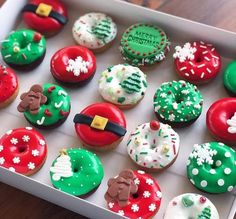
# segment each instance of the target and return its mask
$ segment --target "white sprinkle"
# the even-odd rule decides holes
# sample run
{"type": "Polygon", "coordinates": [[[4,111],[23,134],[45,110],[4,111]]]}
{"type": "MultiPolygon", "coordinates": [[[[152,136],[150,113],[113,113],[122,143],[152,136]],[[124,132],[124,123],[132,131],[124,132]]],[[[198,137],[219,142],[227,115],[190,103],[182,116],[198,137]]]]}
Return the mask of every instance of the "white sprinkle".
{"type": "Polygon", "coordinates": [[[209,172],[212,174],[215,174],[216,173],[215,169],[211,169],[209,172]]]}
{"type": "Polygon", "coordinates": [[[219,179],[217,182],[219,186],[223,186],[224,184],[224,180],[223,179],[219,179]]]}
{"type": "Polygon", "coordinates": [[[211,73],[211,70],[208,68],[205,69],[210,73],[211,73]]]}
{"type": "Polygon", "coordinates": [[[212,48],[211,51],[214,51],[215,49],[216,48],[212,48]]]}
{"type": "Polygon", "coordinates": [[[181,70],[179,71],[182,71],[186,69],[187,69],[187,67],[183,67],[179,69],[181,70]]]}
{"type": "Polygon", "coordinates": [[[193,62],[189,61],[189,64],[193,66],[193,62]]]}
{"type": "Polygon", "coordinates": [[[229,168],[225,168],[224,171],[225,174],[228,175],[231,173],[231,169],[229,168]]]}
{"type": "Polygon", "coordinates": [[[194,70],[192,69],[190,70],[192,74],[195,74],[194,70]]]}
{"type": "Polygon", "coordinates": [[[201,68],[205,66],[204,62],[203,64],[197,66],[197,68],[201,68]]]}
{"type": "Polygon", "coordinates": [[[215,164],[217,167],[221,166],[222,162],[219,160],[217,160],[215,164]]]}
{"type": "Polygon", "coordinates": [[[26,37],[26,33],[24,32],[23,31],[23,36],[26,37]]]}
{"type": "Polygon", "coordinates": [[[206,50],[201,53],[203,54],[207,54],[209,52],[206,50]]]}
{"type": "Polygon", "coordinates": [[[226,156],[227,158],[231,157],[231,156],[230,152],[225,152],[224,156],[225,154],[225,158],[226,156]]]}
{"type": "Polygon", "coordinates": [[[192,171],[193,176],[194,175],[198,175],[199,172],[198,169],[194,168],[192,171]]]}
{"type": "Polygon", "coordinates": [[[204,45],[206,44],[202,41],[199,42],[203,45],[204,45]]]}
{"type": "Polygon", "coordinates": [[[216,68],[217,66],[218,68],[218,64],[217,64],[212,65],[216,68]]]}
{"type": "Polygon", "coordinates": [[[220,58],[214,55],[212,55],[213,58],[218,59],[220,58]]]}
{"type": "Polygon", "coordinates": [[[189,77],[189,74],[187,73],[185,73],[185,76],[189,77]]]}
{"type": "Polygon", "coordinates": [[[1,43],[8,42],[10,41],[8,40],[2,40],[1,42],[0,40],[1,43]]]}
{"type": "Polygon", "coordinates": [[[4,58],[8,58],[11,57],[11,54],[7,54],[9,55],[5,55],[4,58]]]}
{"type": "Polygon", "coordinates": [[[205,74],[203,71],[200,77],[203,78],[205,74]]]}
{"type": "Polygon", "coordinates": [[[202,180],[200,184],[201,184],[202,187],[206,187],[207,185],[207,181],[206,180],[202,180]]]}
{"type": "Polygon", "coordinates": [[[204,57],[205,60],[209,61],[211,60],[207,57],[204,57]]]}
{"type": "Polygon", "coordinates": [[[28,51],[31,51],[30,43],[27,47],[28,51]]]}
{"type": "Polygon", "coordinates": [[[233,190],[233,186],[229,186],[227,190],[230,192],[233,190]]]}
{"type": "Polygon", "coordinates": [[[208,47],[201,45],[200,46],[201,48],[205,48],[206,49],[208,47]]]}

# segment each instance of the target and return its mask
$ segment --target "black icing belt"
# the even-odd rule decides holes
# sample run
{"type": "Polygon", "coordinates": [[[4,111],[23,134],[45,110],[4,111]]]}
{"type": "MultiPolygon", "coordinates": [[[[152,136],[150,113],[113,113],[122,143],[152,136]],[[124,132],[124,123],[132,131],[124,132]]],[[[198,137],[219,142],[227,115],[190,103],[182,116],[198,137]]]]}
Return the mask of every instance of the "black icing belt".
{"type": "MultiPolygon", "coordinates": [[[[116,123],[109,121],[108,121],[104,129],[105,131],[109,131],[119,136],[124,136],[126,134],[127,130],[116,123]]],[[[73,121],[75,122],[73,123],[86,124],[90,126],[93,120],[93,117],[82,114],[76,114],[73,121]]]]}
{"type": "MultiPolygon", "coordinates": [[[[64,16],[53,10],[52,10],[49,15],[49,17],[53,18],[63,25],[65,25],[67,23],[68,19],[64,16]]],[[[37,5],[31,4],[27,4],[27,6],[26,4],[22,10],[24,12],[31,12],[36,13],[36,11],[38,7],[37,5]]]]}

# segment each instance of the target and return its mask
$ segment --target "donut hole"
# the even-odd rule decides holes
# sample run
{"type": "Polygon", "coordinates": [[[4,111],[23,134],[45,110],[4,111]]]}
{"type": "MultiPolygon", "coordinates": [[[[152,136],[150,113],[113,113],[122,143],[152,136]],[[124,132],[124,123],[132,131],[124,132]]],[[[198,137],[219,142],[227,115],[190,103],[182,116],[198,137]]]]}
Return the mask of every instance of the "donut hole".
{"type": "Polygon", "coordinates": [[[27,48],[28,44],[29,45],[27,41],[25,40],[23,40],[19,42],[19,47],[20,49],[24,49],[27,48]]]}
{"type": "Polygon", "coordinates": [[[175,99],[175,102],[178,104],[183,102],[184,98],[183,99],[182,95],[177,95],[175,99]]]}
{"type": "Polygon", "coordinates": [[[198,55],[195,59],[195,62],[199,63],[203,61],[203,57],[199,56],[198,55]]]}
{"type": "Polygon", "coordinates": [[[27,151],[27,146],[21,145],[23,146],[19,146],[18,149],[18,153],[23,153],[27,151]]]}
{"type": "Polygon", "coordinates": [[[76,167],[74,167],[73,170],[74,173],[78,173],[79,171],[80,170],[76,167]]]}
{"type": "Polygon", "coordinates": [[[51,101],[48,97],[47,100],[45,104],[43,105],[50,105],[51,103],[51,101]]]}
{"type": "Polygon", "coordinates": [[[140,194],[136,193],[132,195],[133,199],[136,199],[140,196],[138,195],[140,194]]]}

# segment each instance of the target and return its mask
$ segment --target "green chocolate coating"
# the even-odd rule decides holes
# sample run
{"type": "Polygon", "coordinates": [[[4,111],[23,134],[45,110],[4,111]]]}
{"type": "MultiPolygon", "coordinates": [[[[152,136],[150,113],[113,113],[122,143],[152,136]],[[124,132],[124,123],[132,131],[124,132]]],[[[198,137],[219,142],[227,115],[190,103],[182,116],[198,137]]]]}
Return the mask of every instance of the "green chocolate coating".
{"type": "Polygon", "coordinates": [[[65,118],[69,114],[70,110],[70,97],[65,90],[61,87],[53,84],[48,83],[43,85],[43,93],[47,98],[47,103],[42,105],[41,106],[38,113],[36,114],[31,114],[28,110],[24,112],[24,115],[32,124],[44,126],[50,126],[55,124],[59,122],[60,120],[65,118]],[[54,88],[50,93],[47,88],[53,87],[55,86],[55,90],[54,88]],[[50,116],[45,113],[45,110],[48,110],[51,114],[50,116]],[[66,115],[62,115],[62,111],[68,114],[66,115]],[[39,125],[38,121],[42,121],[44,123],[40,124],[39,125]],[[60,102],[62,102],[62,105],[60,106],[60,102]],[[43,120],[43,116],[45,118],[44,121],[43,120]],[[59,104],[60,107],[58,107],[59,104]]]}
{"type": "MultiPolygon", "coordinates": [[[[70,158],[71,166],[73,174],[71,177],[61,177],[60,180],[53,180],[53,173],[54,172],[50,171],[51,180],[53,185],[60,190],[64,192],[68,193],[72,195],[79,196],[85,195],[93,190],[99,186],[104,176],[104,172],[102,164],[99,158],[95,154],[84,149],[78,148],[72,148],[65,151],[70,158]]],[[[55,166],[56,161],[55,159],[51,167],[55,166]]]]}
{"type": "Polygon", "coordinates": [[[234,94],[236,94],[236,61],[231,61],[233,62],[229,63],[224,73],[223,79],[224,83],[224,85],[227,89],[228,90],[234,94]]]}
{"type": "Polygon", "coordinates": [[[6,63],[18,65],[27,65],[32,63],[36,61],[42,57],[46,51],[46,41],[44,37],[42,35],[39,42],[35,42],[34,39],[34,35],[39,33],[32,30],[23,29],[11,33],[3,42],[1,51],[3,59],[6,63]]]}
{"type": "Polygon", "coordinates": [[[168,122],[168,121],[173,122],[188,122],[193,120],[197,118],[201,114],[202,110],[203,98],[200,92],[196,86],[182,80],[179,81],[165,82],[157,90],[154,96],[154,109],[157,114],[163,119],[168,122]]]}
{"type": "Polygon", "coordinates": [[[187,167],[187,175],[192,184],[199,189],[209,193],[223,193],[228,191],[232,191],[234,186],[236,185],[236,152],[231,148],[222,143],[214,142],[198,145],[194,145],[194,149],[190,155],[188,160],[187,167]]]}
{"type": "Polygon", "coordinates": [[[124,59],[133,65],[137,66],[147,64],[153,64],[160,61],[164,59],[166,54],[169,49],[170,43],[164,31],[158,27],[153,25],[139,23],[133,25],[126,30],[123,35],[121,39],[121,45],[120,49],[124,59]]]}

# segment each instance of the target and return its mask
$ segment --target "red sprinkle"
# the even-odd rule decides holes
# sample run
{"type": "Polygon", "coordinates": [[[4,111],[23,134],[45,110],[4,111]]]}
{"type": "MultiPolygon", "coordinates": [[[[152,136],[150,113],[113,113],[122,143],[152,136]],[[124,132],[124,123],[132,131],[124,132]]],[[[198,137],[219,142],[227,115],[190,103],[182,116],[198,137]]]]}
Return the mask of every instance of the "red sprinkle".
{"type": "Polygon", "coordinates": [[[51,93],[55,88],[55,86],[52,86],[48,88],[48,92],[51,93]]]}
{"type": "Polygon", "coordinates": [[[60,110],[60,115],[65,116],[69,115],[69,111],[66,111],[60,110]]]}
{"type": "Polygon", "coordinates": [[[51,117],[52,115],[52,113],[47,109],[45,109],[44,114],[47,116],[51,117]]]}
{"type": "Polygon", "coordinates": [[[201,196],[199,201],[201,202],[199,203],[203,203],[202,204],[206,202],[206,198],[203,196],[201,196]]]}

